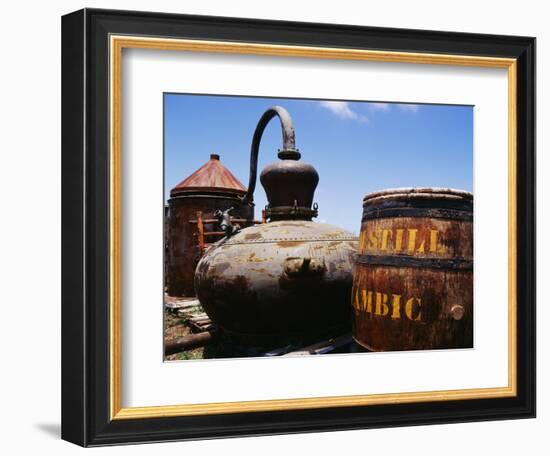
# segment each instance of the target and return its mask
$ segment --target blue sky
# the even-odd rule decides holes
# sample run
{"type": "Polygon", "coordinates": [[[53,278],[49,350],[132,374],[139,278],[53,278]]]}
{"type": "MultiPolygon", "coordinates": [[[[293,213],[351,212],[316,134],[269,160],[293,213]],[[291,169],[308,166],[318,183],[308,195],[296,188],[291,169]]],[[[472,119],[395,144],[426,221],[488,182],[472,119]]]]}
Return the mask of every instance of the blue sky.
{"type": "MultiPolygon", "coordinates": [[[[165,199],[169,198],[170,189],[206,162],[211,153],[219,153],[222,162],[246,186],[248,182],[250,145],[257,122],[266,109],[274,105],[281,105],[289,111],[293,119],[296,132],[296,144],[302,155],[302,160],[315,166],[320,177],[314,200],[319,204],[319,216],[316,221],[335,224],[356,233],[359,232],[363,197],[370,192],[393,187],[449,187],[473,191],[473,106],[417,105],[376,102],[354,102],[173,94],[165,94],[165,199]]],[[[278,120],[273,119],[264,132],[259,154],[258,177],[264,166],[277,160],[277,151],[281,146],[281,132],[278,120]]],[[[258,181],[255,193],[256,219],[266,203],[265,192],[258,181]]]]}

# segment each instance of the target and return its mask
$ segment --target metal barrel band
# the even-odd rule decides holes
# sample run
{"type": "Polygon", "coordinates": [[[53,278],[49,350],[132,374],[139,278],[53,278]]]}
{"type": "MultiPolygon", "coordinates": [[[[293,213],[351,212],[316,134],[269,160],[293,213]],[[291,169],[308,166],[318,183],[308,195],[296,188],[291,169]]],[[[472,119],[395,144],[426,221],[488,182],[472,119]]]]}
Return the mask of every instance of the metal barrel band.
{"type": "Polygon", "coordinates": [[[300,217],[304,216],[310,218],[317,217],[318,211],[316,207],[312,208],[304,206],[279,206],[275,207],[266,207],[266,217],[270,218],[273,217],[279,217],[292,218],[293,216],[300,217]]]}
{"type": "Polygon", "coordinates": [[[404,217],[427,218],[445,219],[462,221],[473,222],[473,216],[471,211],[453,209],[437,208],[410,208],[403,207],[399,208],[375,209],[369,210],[365,209],[363,214],[362,221],[385,218],[400,218],[404,217]]]}
{"type": "Polygon", "coordinates": [[[403,267],[416,268],[428,268],[448,270],[469,271],[473,271],[473,260],[462,258],[441,258],[419,257],[408,255],[396,255],[392,256],[386,255],[373,255],[359,254],[356,258],[356,263],[373,266],[403,267]]]}

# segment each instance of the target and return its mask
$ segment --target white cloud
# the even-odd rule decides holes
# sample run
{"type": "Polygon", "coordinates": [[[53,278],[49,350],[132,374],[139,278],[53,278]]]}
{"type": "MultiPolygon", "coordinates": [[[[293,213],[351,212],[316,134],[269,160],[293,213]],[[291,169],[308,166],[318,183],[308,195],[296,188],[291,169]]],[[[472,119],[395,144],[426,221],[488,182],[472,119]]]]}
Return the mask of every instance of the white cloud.
{"type": "Polygon", "coordinates": [[[348,119],[357,119],[357,114],[350,107],[348,102],[336,101],[321,101],[320,104],[323,107],[327,109],[336,115],[341,118],[348,119]]]}
{"type": "Polygon", "coordinates": [[[388,103],[368,103],[368,109],[372,111],[377,111],[386,112],[390,110],[390,104],[388,103]]]}
{"type": "Polygon", "coordinates": [[[399,104],[398,106],[402,111],[415,113],[419,111],[420,107],[419,105],[413,104],[399,104]]]}
{"type": "Polygon", "coordinates": [[[365,116],[359,114],[351,109],[349,102],[337,101],[319,101],[320,106],[330,111],[337,116],[342,119],[347,119],[354,120],[365,123],[368,122],[368,118],[365,116]]]}

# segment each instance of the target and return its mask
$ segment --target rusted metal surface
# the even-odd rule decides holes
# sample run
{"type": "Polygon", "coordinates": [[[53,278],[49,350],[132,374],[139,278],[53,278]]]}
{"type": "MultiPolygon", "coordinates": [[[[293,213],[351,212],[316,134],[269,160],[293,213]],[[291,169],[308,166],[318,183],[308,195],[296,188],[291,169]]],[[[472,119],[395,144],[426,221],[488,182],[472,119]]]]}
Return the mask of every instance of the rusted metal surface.
{"type": "Polygon", "coordinates": [[[388,190],[368,195],[364,198],[362,224],[352,292],[353,324],[353,338],[367,349],[376,351],[451,348],[467,348],[473,346],[473,197],[471,193],[448,189],[421,188],[388,190]]]}
{"type": "Polygon", "coordinates": [[[270,120],[277,116],[281,122],[283,137],[283,148],[278,152],[279,162],[266,166],[261,175],[261,182],[266,192],[268,203],[264,213],[269,223],[236,230],[230,220],[226,220],[224,231],[229,235],[209,248],[197,266],[195,277],[195,288],[201,304],[214,323],[219,326],[233,343],[248,346],[274,348],[338,334],[349,330],[353,256],[357,248],[357,238],[350,233],[331,225],[311,222],[311,218],[317,214],[317,207],[312,207],[314,194],[319,178],[314,168],[299,161],[301,156],[296,148],[294,130],[290,115],[284,108],[277,106],[267,110],[262,116],[255,130],[251,148],[250,167],[250,182],[243,203],[252,205],[257,173],[257,161],[262,133],[270,120]]]}
{"type": "Polygon", "coordinates": [[[171,197],[169,201],[169,216],[168,220],[166,261],[167,265],[167,293],[172,296],[194,296],[194,272],[198,261],[202,255],[205,244],[215,242],[222,238],[224,234],[209,235],[207,240],[204,233],[221,232],[217,219],[214,215],[217,210],[225,210],[233,208],[231,215],[240,219],[252,221],[254,214],[253,207],[242,203],[242,197],[246,191],[240,182],[221,164],[217,155],[212,155],[210,160],[202,167],[171,190],[171,197]],[[197,211],[204,221],[209,219],[209,223],[197,224],[197,211]]]}
{"type": "Polygon", "coordinates": [[[248,203],[252,203],[256,185],[257,177],[257,166],[259,150],[262,135],[265,128],[271,119],[276,116],[279,118],[281,124],[283,148],[282,152],[285,151],[288,158],[300,159],[300,154],[295,146],[295,132],[291,117],[287,110],[280,106],[273,106],[265,111],[258,123],[254,132],[251,146],[250,159],[250,166],[249,183],[248,188],[244,197],[244,202],[248,203]]]}
{"type": "Polygon", "coordinates": [[[250,177],[248,189],[243,202],[253,203],[253,194],[256,186],[257,164],[260,143],[263,132],[268,123],[273,117],[277,116],[281,122],[283,141],[283,147],[278,153],[279,161],[267,165],[262,171],[260,177],[261,182],[266,192],[268,204],[265,209],[267,218],[271,221],[284,220],[310,220],[317,215],[317,205],[312,208],[313,196],[319,180],[318,174],[314,167],[300,160],[301,156],[295,144],[295,133],[290,115],[283,107],[275,106],[268,109],[260,119],[254,133],[251,147],[250,162],[250,177]]]}
{"type": "Polygon", "coordinates": [[[238,194],[243,195],[247,192],[243,184],[221,163],[219,154],[211,154],[209,161],[173,188],[170,193],[172,197],[184,193],[201,192],[209,192],[238,194]]]}
{"type": "MultiPolygon", "coordinates": [[[[201,248],[205,245],[204,231],[212,232],[220,230],[217,222],[201,224],[201,228],[205,228],[200,238],[197,226],[189,221],[197,219],[197,211],[202,212],[203,219],[213,219],[215,211],[221,208],[227,209],[234,207],[233,214],[241,218],[252,220],[253,216],[253,208],[247,205],[240,205],[240,200],[235,196],[208,195],[200,196],[194,195],[192,196],[182,196],[170,199],[170,212],[168,240],[168,294],[172,296],[194,296],[194,275],[196,266],[203,252],[201,248]]],[[[208,243],[214,243],[223,237],[223,235],[209,236],[208,243]]]]}
{"type": "Polygon", "coordinates": [[[257,224],[266,223],[262,210],[262,220],[253,220],[240,218],[229,216],[229,223],[225,222],[226,227],[224,227],[223,218],[219,217],[220,213],[232,212],[235,209],[232,207],[225,211],[216,211],[217,218],[211,219],[204,219],[202,216],[202,211],[197,211],[197,220],[190,220],[189,222],[197,225],[197,242],[202,255],[205,249],[213,243],[212,240],[216,241],[227,234],[226,228],[230,225],[240,228],[242,226],[248,226],[252,224],[257,224]],[[205,224],[214,224],[211,226],[220,226],[218,227],[224,231],[216,231],[206,232],[204,229],[205,224]]]}
{"type": "Polygon", "coordinates": [[[169,241],[168,243],[169,235],[169,205],[164,203],[164,209],[163,232],[163,249],[164,247],[163,256],[163,274],[164,290],[167,290],[168,286],[169,274],[168,275],[169,267],[168,259],[169,257],[169,241]]]}
{"type": "Polygon", "coordinates": [[[357,238],[350,233],[331,225],[304,221],[279,221],[244,229],[232,237],[223,239],[209,248],[197,266],[195,287],[201,304],[212,320],[242,344],[266,345],[303,340],[315,334],[329,334],[350,326],[349,301],[351,294],[353,256],[357,249],[357,238]]]}

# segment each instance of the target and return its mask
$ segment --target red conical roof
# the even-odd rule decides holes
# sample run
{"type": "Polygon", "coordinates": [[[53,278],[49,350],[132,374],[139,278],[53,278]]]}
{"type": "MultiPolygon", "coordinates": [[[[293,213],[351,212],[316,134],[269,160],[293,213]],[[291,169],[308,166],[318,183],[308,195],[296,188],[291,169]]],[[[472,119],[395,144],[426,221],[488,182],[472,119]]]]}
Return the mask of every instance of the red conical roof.
{"type": "Polygon", "coordinates": [[[225,166],[221,164],[219,155],[211,153],[209,161],[173,188],[170,193],[172,197],[177,194],[198,191],[211,193],[227,193],[246,194],[246,189],[243,185],[225,166]]]}

